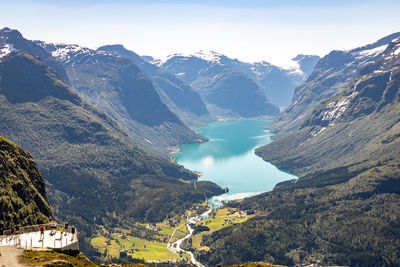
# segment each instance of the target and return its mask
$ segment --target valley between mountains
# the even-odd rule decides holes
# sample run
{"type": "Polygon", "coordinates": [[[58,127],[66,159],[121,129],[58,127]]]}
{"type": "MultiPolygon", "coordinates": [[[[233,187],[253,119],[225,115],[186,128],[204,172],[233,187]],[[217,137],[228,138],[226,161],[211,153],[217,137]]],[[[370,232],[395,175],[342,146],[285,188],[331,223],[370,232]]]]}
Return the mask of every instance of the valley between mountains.
{"type": "MultiPolygon", "coordinates": [[[[84,264],[144,264],[189,266],[195,262],[205,266],[230,265],[259,262],[264,266],[310,264],[356,266],[399,266],[400,259],[400,33],[391,34],[371,44],[345,51],[334,50],[322,58],[314,55],[299,55],[292,59],[295,67],[283,68],[264,61],[252,63],[243,62],[213,51],[190,54],[173,54],[164,59],[141,56],[119,44],[106,45],[93,49],[74,44],[49,43],[44,40],[28,40],[18,30],[3,27],[0,31],[0,221],[1,234],[14,227],[67,221],[79,229],[79,250],[92,261],[84,264]],[[207,126],[211,128],[219,121],[265,121],[263,132],[271,133],[272,142],[257,142],[266,135],[247,136],[253,145],[249,151],[242,152],[243,139],[233,139],[232,145],[238,154],[253,153],[278,168],[294,174],[297,178],[280,182],[272,188],[260,187],[256,195],[227,202],[221,207],[212,207],[210,199],[228,192],[221,185],[199,178],[199,170],[189,170],[172,159],[171,154],[183,145],[201,145],[228,141],[221,138],[202,136],[195,128],[207,126]],[[178,251],[169,246],[178,240],[182,240],[178,251]]],[[[45,257],[30,251],[24,254],[25,259],[45,257]]],[[[223,144],[216,147],[219,153],[225,152],[223,144]]],[[[68,261],[81,261],[80,255],[68,261]]],[[[204,163],[212,164],[216,157],[204,163]]]]}

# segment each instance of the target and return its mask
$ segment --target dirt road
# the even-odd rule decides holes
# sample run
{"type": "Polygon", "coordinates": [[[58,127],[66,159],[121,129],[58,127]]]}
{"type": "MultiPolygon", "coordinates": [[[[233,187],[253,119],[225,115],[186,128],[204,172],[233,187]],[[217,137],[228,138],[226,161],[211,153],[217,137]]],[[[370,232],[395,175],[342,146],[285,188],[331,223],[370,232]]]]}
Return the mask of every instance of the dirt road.
{"type": "Polygon", "coordinates": [[[24,249],[19,249],[13,246],[0,246],[0,254],[1,252],[0,261],[0,267],[22,267],[27,265],[22,264],[19,258],[21,254],[22,256],[23,250],[24,249]]]}

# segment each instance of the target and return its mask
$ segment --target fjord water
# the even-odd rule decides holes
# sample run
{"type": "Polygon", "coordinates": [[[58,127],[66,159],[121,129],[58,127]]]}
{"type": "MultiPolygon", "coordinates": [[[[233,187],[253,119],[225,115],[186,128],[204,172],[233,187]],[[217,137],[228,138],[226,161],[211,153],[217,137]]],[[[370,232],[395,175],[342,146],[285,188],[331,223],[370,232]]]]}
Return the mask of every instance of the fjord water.
{"type": "Polygon", "coordinates": [[[243,120],[225,121],[217,121],[196,129],[202,136],[206,137],[210,140],[204,143],[186,144],[180,147],[178,153],[174,154],[177,162],[190,170],[201,172],[203,175],[198,179],[212,181],[224,188],[228,186],[229,192],[213,199],[217,201],[239,199],[263,192],[272,190],[277,183],[297,177],[281,170],[280,170],[273,165],[264,161],[253,153],[256,148],[272,141],[270,137],[272,134],[264,128],[270,121],[262,120],[255,120],[241,119],[243,120]]]}

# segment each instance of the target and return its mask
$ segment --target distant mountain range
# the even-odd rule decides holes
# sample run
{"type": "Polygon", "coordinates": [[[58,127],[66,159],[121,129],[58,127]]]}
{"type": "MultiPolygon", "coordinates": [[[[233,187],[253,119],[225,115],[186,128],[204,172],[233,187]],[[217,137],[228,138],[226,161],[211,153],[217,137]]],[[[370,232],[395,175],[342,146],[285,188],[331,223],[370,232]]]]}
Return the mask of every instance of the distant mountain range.
{"type": "Polygon", "coordinates": [[[203,238],[204,245],[209,247],[210,251],[196,251],[196,257],[208,265],[225,264],[253,261],[264,261],[288,265],[307,264],[318,261],[323,265],[374,266],[400,266],[399,247],[400,215],[400,33],[395,33],[382,39],[375,43],[348,51],[333,51],[321,60],[305,83],[298,87],[292,103],[274,122],[273,129],[279,131],[275,141],[257,149],[256,153],[277,166],[299,175],[299,179],[280,183],[272,191],[228,205],[255,212],[258,216],[242,224],[229,227],[203,238]]]}
{"type": "MultiPolygon", "coordinates": [[[[233,72],[235,73],[240,72],[244,80],[250,78],[272,102],[280,106],[285,106],[289,105],[292,99],[295,87],[305,80],[309,75],[319,60],[318,56],[299,55],[293,59],[294,67],[286,69],[275,66],[265,61],[252,63],[246,63],[215,52],[207,52],[201,51],[192,55],[176,54],[172,55],[163,60],[153,60],[151,62],[174,74],[191,85],[200,92],[209,88],[215,78],[218,78],[218,71],[223,71],[229,73],[233,72]],[[210,80],[207,85],[199,81],[210,80]]],[[[274,109],[270,107],[270,113],[274,114],[274,109]]],[[[236,83],[233,80],[232,84],[236,83]]]]}

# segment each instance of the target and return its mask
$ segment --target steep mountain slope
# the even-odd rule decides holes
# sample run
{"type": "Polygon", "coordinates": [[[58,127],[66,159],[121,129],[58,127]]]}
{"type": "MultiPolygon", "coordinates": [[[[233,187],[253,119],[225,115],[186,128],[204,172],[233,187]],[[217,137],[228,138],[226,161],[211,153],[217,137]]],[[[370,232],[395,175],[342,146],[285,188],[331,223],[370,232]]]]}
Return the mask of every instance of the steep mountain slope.
{"type": "Polygon", "coordinates": [[[298,130],[289,133],[267,146],[258,149],[256,153],[265,159],[279,164],[281,167],[294,169],[298,174],[305,174],[311,171],[333,168],[349,164],[356,161],[360,162],[377,158],[382,158],[390,152],[388,147],[392,142],[387,143],[383,141],[395,135],[395,126],[398,121],[399,115],[396,106],[398,99],[398,76],[399,54],[397,49],[400,45],[400,37],[393,40],[380,55],[359,71],[360,75],[345,89],[338,94],[326,99],[320,103],[303,123],[298,130]]]}
{"type": "Polygon", "coordinates": [[[224,63],[229,61],[227,57],[213,52],[209,54],[202,52],[196,54],[188,56],[178,55],[171,56],[164,62],[162,61],[154,62],[167,71],[173,73],[178,77],[189,83],[202,97],[211,113],[220,116],[246,117],[265,116],[276,116],[279,112],[279,108],[269,101],[256,83],[250,79],[247,75],[232,68],[224,63]],[[246,99],[250,99],[249,103],[246,99]]]}
{"type": "Polygon", "coordinates": [[[199,93],[206,102],[208,103],[210,111],[217,114],[229,116],[230,115],[241,117],[254,117],[266,115],[274,116],[279,114],[279,109],[268,100],[266,99],[264,94],[260,89],[257,84],[244,74],[219,65],[215,65],[208,68],[197,80],[192,83],[193,87],[197,88],[199,93]]]}
{"type": "Polygon", "coordinates": [[[310,56],[300,55],[293,59],[294,63],[299,66],[296,68],[283,69],[266,62],[245,63],[238,60],[229,58],[221,54],[213,52],[208,53],[201,51],[192,55],[182,55],[178,54],[169,56],[166,60],[162,61],[158,60],[153,62],[170,72],[175,74],[184,80],[189,83],[193,82],[208,69],[215,64],[221,65],[232,70],[243,73],[250,77],[260,87],[267,97],[280,106],[286,106],[290,104],[293,96],[294,88],[302,82],[308,77],[310,71],[319,60],[319,56],[310,56]]]}
{"type": "Polygon", "coordinates": [[[55,70],[63,82],[68,82],[68,78],[64,69],[57,61],[40,46],[24,38],[21,33],[16,30],[11,29],[6,27],[7,28],[0,29],[0,58],[11,52],[16,50],[20,50],[36,56],[42,61],[44,62],[54,70],[55,70]]]}
{"type": "Polygon", "coordinates": [[[125,57],[131,60],[150,78],[158,92],[162,101],[182,120],[188,125],[194,126],[199,123],[205,122],[211,119],[211,117],[204,103],[196,91],[195,91],[187,84],[170,73],[153,64],[149,63],[135,53],[126,49],[121,45],[106,45],[108,46],[103,46],[97,49],[99,51],[104,51],[119,56],[125,57]]]}
{"type": "Polygon", "coordinates": [[[101,51],[97,51],[75,45],[52,44],[36,41],[57,59],[65,68],[71,84],[83,98],[103,111],[117,121],[137,143],[147,150],[168,157],[168,148],[185,143],[203,141],[204,139],[191,130],[173,113],[167,107],[161,100],[151,82],[141,70],[128,58],[120,57],[101,51]]]}
{"type": "Polygon", "coordinates": [[[283,68],[279,67],[264,61],[260,62],[248,63],[242,62],[236,59],[232,59],[225,57],[223,61],[225,65],[235,70],[246,74],[259,85],[267,97],[271,99],[273,102],[282,107],[287,106],[291,103],[296,85],[297,86],[304,82],[311,73],[320,58],[317,56],[303,55],[299,55],[292,59],[293,67],[283,68]]]}
{"type": "Polygon", "coordinates": [[[30,151],[35,158],[48,185],[49,195],[56,217],[66,219],[79,226],[82,239],[91,234],[91,230],[98,224],[105,226],[118,226],[122,220],[158,221],[163,219],[168,214],[182,211],[194,202],[203,201],[206,197],[223,192],[221,188],[210,182],[195,182],[197,176],[181,167],[163,159],[157,158],[147,153],[133,143],[129,137],[114,120],[80,98],[71,87],[61,81],[54,71],[38,59],[28,54],[20,52],[14,52],[2,58],[0,65],[0,134],[19,143],[24,148],[30,151]]]}
{"type": "Polygon", "coordinates": [[[45,185],[44,181],[32,157],[25,151],[4,137],[0,136],[0,205],[1,209],[0,216],[0,229],[9,229],[16,226],[34,225],[49,222],[53,217],[53,213],[46,194],[45,185]]]}
{"type": "Polygon", "coordinates": [[[259,216],[240,225],[224,229],[203,240],[212,249],[208,252],[197,251],[199,258],[210,264],[265,260],[271,262],[291,265],[301,263],[307,263],[309,257],[319,260],[325,265],[376,266],[396,266],[400,264],[400,222],[400,42],[400,38],[394,38],[375,59],[358,71],[359,75],[341,92],[322,101],[305,120],[298,130],[289,133],[256,151],[264,159],[301,176],[299,179],[278,184],[273,191],[231,205],[247,210],[255,210],[259,216]]]}
{"type": "Polygon", "coordinates": [[[308,78],[306,82],[297,87],[291,105],[282,112],[268,127],[273,131],[288,131],[299,126],[312,111],[320,101],[337,93],[348,87],[350,82],[358,75],[360,70],[380,57],[390,42],[394,39],[400,36],[400,33],[395,33],[379,40],[373,44],[368,45],[348,51],[333,51],[319,61],[311,75],[308,78]]]}

